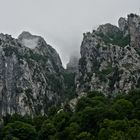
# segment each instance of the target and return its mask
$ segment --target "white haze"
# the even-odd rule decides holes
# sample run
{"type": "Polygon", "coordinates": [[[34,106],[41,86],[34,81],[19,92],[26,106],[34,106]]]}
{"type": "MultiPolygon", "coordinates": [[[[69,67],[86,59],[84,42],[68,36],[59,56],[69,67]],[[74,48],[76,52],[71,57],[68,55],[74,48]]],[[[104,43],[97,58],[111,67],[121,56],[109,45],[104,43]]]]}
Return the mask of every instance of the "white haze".
{"type": "Polygon", "coordinates": [[[32,34],[36,34],[41,36],[45,38],[46,42],[52,45],[59,53],[62,60],[64,67],[68,61],[70,56],[74,53],[79,53],[81,43],[82,39],[82,35],[84,32],[91,31],[99,25],[104,23],[109,22],[113,24],[117,24],[118,18],[122,16],[127,16],[127,14],[132,13],[140,14],[140,0],[0,0],[0,19],[1,17],[0,26],[0,32],[10,34],[16,38],[23,30],[31,32],[32,34]]]}

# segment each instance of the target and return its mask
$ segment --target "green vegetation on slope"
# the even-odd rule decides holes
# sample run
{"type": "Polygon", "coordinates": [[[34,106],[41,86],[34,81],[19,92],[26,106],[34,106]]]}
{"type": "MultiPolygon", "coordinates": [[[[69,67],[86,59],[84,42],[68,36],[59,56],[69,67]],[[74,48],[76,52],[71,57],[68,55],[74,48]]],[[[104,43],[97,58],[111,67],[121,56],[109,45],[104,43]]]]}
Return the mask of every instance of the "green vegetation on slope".
{"type": "MultiPolygon", "coordinates": [[[[124,36],[122,32],[113,32],[115,33],[111,32],[113,33],[109,34],[106,35],[102,33],[96,33],[96,35],[100,36],[106,44],[110,44],[117,45],[122,47],[126,47],[125,46],[130,44],[130,35],[124,36]]],[[[99,48],[99,45],[98,46],[99,48]]]]}

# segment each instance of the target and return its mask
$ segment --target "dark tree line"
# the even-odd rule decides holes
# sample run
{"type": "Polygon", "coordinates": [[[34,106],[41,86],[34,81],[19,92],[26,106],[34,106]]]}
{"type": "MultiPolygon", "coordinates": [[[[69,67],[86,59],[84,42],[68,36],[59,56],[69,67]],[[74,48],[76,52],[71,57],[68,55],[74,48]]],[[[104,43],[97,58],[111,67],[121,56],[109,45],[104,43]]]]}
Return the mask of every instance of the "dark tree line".
{"type": "Polygon", "coordinates": [[[127,95],[122,93],[117,94],[117,96],[111,99],[98,92],[94,92],[88,93],[87,97],[82,97],[78,102],[74,112],[73,113],[67,103],[62,111],[58,111],[60,108],[52,107],[49,109],[48,116],[35,116],[33,119],[29,116],[21,116],[17,114],[11,115],[13,116],[8,115],[2,118],[0,122],[0,138],[3,140],[140,140],[140,90],[132,90],[127,95]]]}

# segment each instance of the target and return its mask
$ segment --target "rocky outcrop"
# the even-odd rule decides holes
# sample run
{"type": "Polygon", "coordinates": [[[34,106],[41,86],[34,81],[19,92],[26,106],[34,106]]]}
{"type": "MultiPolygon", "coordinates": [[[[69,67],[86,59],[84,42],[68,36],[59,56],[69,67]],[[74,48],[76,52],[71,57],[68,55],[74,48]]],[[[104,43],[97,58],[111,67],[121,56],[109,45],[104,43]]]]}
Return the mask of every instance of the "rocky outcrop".
{"type": "Polygon", "coordinates": [[[63,69],[61,61],[56,51],[49,45],[45,41],[42,37],[32,35],[27,32],[23,32],[18,39],[14,39],[9,35],[0,34],[0,115],[4,115],[9,114],[18,113],[23,115],[28,114],[32,115],[39,114],[46,114],[49,106],[59,104],[63,100],[64,90],[63,74],[63,69]]]}
{"type": "Polygon", "coordinates": [[[122,17],[118,20],[118,22],[119,28],[121,32],[123,32],[124,37],[125,36],[128,35],[128,23],[126,19],[122,17]]]}
{"type": "Polygon", "coordinates": [[[138,52],[139,48],[140,39],[139,38],[140,32],[139,27],[139,20],[140,20],[139,16],[133,15],[135,16],[129,15],[127,20],[126,21],[123,17],[119,19],[119,27],[109,24],[101,25],[97,30],[90,33],[89,32],[85,34],[84,35],[83,41],[81,47],[81,57],[79,63],[79,70],[76,81],[77,87],[77,91],[79,94],[83,92],[92,91],[96,90],[99,91],[103,92],[105,94],[113,96],[115,93],[120,92],[126,92],[126,93],[131,89],[140,87],[140,56],[138,52]]]}
{"type": "Polygon", "coordinates": [[[58,53],[49,45],[45,41],[42,37],[30,34],[29,32],[24,32],[16,39],[12,38],[10,35],[0,34],[0,115],[12,114],[17,113],[23,115],[28,114],[33,116],[37,114],[46,114],[50,105],[57,105],[61,103],[66,99],[73,99],[70,105],[74,106],[77,101],[76,94],[85,95],[89,91],[100,91],[109,96],[114,96],[118,92],[122,92],[127,93],[131,89],[136,88],[140,88],[140,17],[134,14],[130,14],[127,19],[121,17],[118,22],[119,27],[112,25],[109,23],[100,26],[96,31],[85,33],[83,39],[81,46],[81,57],[79,61],[77,57],[72,57],[69,62],[66,70],[64,70],[58,53]]]}
{"type": "Polygon", "coordinates": [[[135,49],[140,49],[140,16],[139,16],[135,14],[130,14],[128,17],[128,29],[130,34],[131,42],[131,46],[137,48],[135,49]]]}

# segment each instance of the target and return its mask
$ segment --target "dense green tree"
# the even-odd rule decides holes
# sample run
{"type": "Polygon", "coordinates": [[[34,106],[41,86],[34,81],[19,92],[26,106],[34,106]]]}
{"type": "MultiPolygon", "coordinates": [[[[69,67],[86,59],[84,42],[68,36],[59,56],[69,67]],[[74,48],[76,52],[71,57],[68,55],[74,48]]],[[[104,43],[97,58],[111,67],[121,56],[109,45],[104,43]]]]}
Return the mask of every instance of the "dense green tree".
{"type": "Polygon", "coordinates": [[[101,122],[103,121],[104,117],[106,111],[104,107],[97,107],[93,108],[89,107],[87,107],[81,112],[80,121],[81,119],[80,126],[80,127],[82,131],[86,131],[94,133],[97,133],[98,130],[101,122]]]}
{"type": "Polygon", "coordinates": [[[19,140],[21,139],[11,136],[7,136],[2,140],[19,140]]]}
{"type": "Polygon", "coordinates": [[[100,130],[98,134],[98,139],[101,140],[139,140],[140,138],[140,121],[136,120],[132,120],[130,121],[126,119],[124,120],[116,120],[114,121],[105,119],[103,124],[103,128],[101,129],[100,130]]]}
{"type": "Polygon", "coordinates": [[[136,100],[135,104],[135,108],[133,110],[132,114],[132,118],[139,119],[140,121],[140,99],[136,100]]]}
{"type": "Polygon", "coordinates": [[[62,111],[58,113],[54,116],[53,122],[54,120],[54,124],[58,131],[61,131],[65,129],[65,126],[66,128],[69,122],[70,117],[69,113],[62,111]]]}
{"type": "Polygon", "coordinates": [[[126,137],[130,139],[131,140],[140,140],[140,121],[135,119],[134,119],[130,121],[129,120],[129,124],[128,128],[130,129],[127,130],[126,137]]]}
{"type": "Polygon", "coordinates": [[[125,133],[122,131],[114,131],[114,133],[110,136],[109,140],[127,140],[129,138],[126,138],[125,133]]]}
{"type": "Polygon", "coordinates": [[[122,119],[126,117],[130,118],[131,116],[130,115],[132,111],[134,106],[133,106],[132,102],[129,101],[124,99],[119,99],[121,100],[117,100],[114,104],[113,107],[119,114],[118,119],[122,119]]]}
{"type": "Polygon", "coordinates": [[[125,99],[130,101],[134,104],[138,98],[139,100],[140,98],[140,89],[136,89],[134,90],[130,90],[128,94],[126,96],[125,94],[125,99]]]}
{"type": "Polygon", "coordinates": [[[39,131],[40,130],[42,125],[44,121],[48,119],[48,117],[39,115],[40,116],[36,116],[32,119],[33,125],[34,125],[36,130],[39,131]]]}
{"type": "Polygon", "coordinates": [[[88,132],[81,132],[76,138],[76,140],[94,140],[94,136],[92,135],[88,132]]]}
{"type": "Polygon", "coordinates": [[[98,134],[98,140],[108,140],[109,138],[110,133],[111,135],[111,130],[110,129],[102,128],[101,128],[98,134]]]}
{"type": "Polygon", "coordinates": [[[48,111],[48,115],[49,117],[53,117],[57,112],[59,108],[55,107],[57,106],[54,106],[50,107],[48,111]]]}
{"type": "Polygon", "coordinates": [[[65,128],[64,132],[65,140],[74,140],[78,134],[80,130],[80,129],[78,124],[73,122],[73,124],[72,122],[69,126],[65,128]]]}
{"type": "Polygon", "coordinates": [[[39,132],[39,140],[47,140],[51,139],[52,136],[56,133],[56,129],[54,125],[52,125],[54,124],[49,121],[45,121],[42,126],[40,131],[39,132]]]}
{"type": "Polygon", "coordinates": [[[63,105],[63,109],[58,107],[54,107],[50,108],[46,116],[39,115],[41,116],[36,116],[32,117],[27,115],[23,116],[16,114],[11,115],[7,115],[1,118],[0,125],[0,138],[3,140],[62,140],[104,140],[140,140],[140,90],[136,89],[137,90],[130,91],[128,94],[120,93],[115,97],[111,98],[105,96],[99,92],[91,92],[87,94],[88,95],[79,99],[74,111],[73,113],[71,109],[68,101],[63,105]]]}
{"type": "Polygon", "coordinates": [[[36,140],[36,136],[37,136],[35,128],[29,124],[18,121],[13,122],[15,123],[10,123],[5,126],[2,131],[2,135],[4,139],[8,139],[11,138],[11,139],[15,137],[16,138],[20,139],[21,140],[30,140],[28,139],[36,140]]]}

